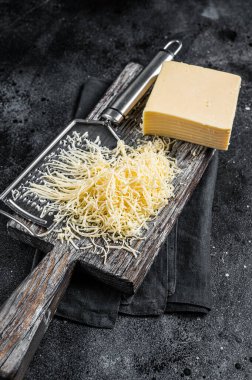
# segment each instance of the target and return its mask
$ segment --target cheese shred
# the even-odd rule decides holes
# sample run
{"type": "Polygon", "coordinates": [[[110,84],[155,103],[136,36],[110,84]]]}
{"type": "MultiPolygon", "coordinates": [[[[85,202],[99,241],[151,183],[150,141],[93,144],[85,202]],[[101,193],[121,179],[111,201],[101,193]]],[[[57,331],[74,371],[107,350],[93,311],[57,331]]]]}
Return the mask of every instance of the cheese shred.
{"type": "Polygon", "coordinates": [[[66,241],[79,249],[93,248],[106,259],[110,249],[121,248],[136,256],[138,251],[131,247],[132,239],[143,238],[143,231],[148,229],[148,222],[156,217],[159,212],[173,195],[174,188],[172,181],[179,170],[174,159],[169,157],[169,142],[161,138],[143,142],[135,148],[127,145],[123,141],[119,141],[115,149],[111,149],[101,146],[99,138],[94,142],[84,138],[84,148],[79,148],[73,141],[67,149],[62,149],[56,159],[50,160],[46,165],[46,173],[42,178],[42,184],[31,183],[29,190],[40,198],[49,201],[43,208],[41,217],[50,212],[55,213],[54,220],[57,225],[57,236],[62,242],[66,241]],[[81,247],[78,241],[86,237],[91,243],[87,246],[81,247]],[[98,243],[97,238],[101,238],[98,243]]]}

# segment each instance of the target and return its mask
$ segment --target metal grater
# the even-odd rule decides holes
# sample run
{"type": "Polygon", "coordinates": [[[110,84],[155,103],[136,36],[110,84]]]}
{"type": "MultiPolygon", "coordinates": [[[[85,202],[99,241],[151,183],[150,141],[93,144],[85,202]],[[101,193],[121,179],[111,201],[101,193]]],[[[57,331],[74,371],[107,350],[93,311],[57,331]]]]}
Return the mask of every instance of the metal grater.
{"type": "Polygon", "coordinates": [[[79,148],[84,148],[84,138],[87,131],[88,137],[92,142],[99,136],[104,145],[113,148],[117,141],[117,137],[110,133],[108,133],[108,129],[104,127],[104,121],[85,120],[77,119],[72,121],[40,155],[25,170],[1,195],[0,198],[6,205],[23,217],[37,224],[47,228],[47,229],[51,227],[53,223],[53,213],[50,212],[41,218],[41,214],[46,200],[39,199],[37,195],[31,193],[26,195],[27,189],[31,183],[42,184],[46,166],[52,159],[56,159],[62,148],[67,150],[73,140],[76,140],[76,136],[80,136],[75,146],[79,148]]]}
{"type": "MultiPolygon", "coordinates": [[[[99,136],[103,146],[114,148],[119,138],[115,131],[113,130],[112,125],[119,125],[124,119],[129,112],[137,103],[152,85],[161,69],[163,61],[171,61],[180,50],[182,46],[181,41],[173,40],[168,43],[164,48],[159,51],[149,64],[130,84],[109,106],[101,115],[100,120],[87,120],[77,119],[72,121],[51,143],[21,174],[0,196],[0,200],[3,202],[16,213],[36,224],[44,227],[48,230],[54,226],[54,216],[52,211],[45,215],[42,214],[44,205],[47,201],[39,198],[36,194],[27,193],[27,189],[31,183],[37,183],[42,184],[46,166],[52,159],[56,159],[62,148],[67,150],[72,143],[73,139],[77,141],[76,146],[84,149],[84,138],[88,132],[88,139],[94,141],[99,136]]],[[[33,232],[12,215],[0,209],[0,213],[17,222],[25,228],[30,234],[34,235],[33,232]]]]}

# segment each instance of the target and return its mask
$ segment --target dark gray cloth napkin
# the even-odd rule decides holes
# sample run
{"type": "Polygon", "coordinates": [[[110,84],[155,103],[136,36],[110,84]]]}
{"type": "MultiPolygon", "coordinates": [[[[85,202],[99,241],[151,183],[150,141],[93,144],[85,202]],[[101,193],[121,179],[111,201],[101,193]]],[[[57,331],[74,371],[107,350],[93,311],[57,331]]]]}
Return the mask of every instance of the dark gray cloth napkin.
{"type": "MultiPolygon", "coordinates": [[[[149,272],[134,296],[127,296],[112,288],[101,283],[86,273],[79,263],[77,264],[69,286],[57,310],[57,315],[95,327],[112,328],[119,313],[130,315],[147,316],[156,316],[166,312],[184,312],[207,313],[211,307],[210,270],[210,257],[209,250],[211,226],[211,214],[217,170],[218,156],[215,154],[195,191],[183,211],[177,222],[157,256],[149,272]]],[[[73,114],[74,118],[85,118],[99,100],[109,85],[108,81],[90,77],[81,89],[73,114]]],[[[44,255],[40,252],[36,251],[33,263],[34,268],[44,255]]]]}

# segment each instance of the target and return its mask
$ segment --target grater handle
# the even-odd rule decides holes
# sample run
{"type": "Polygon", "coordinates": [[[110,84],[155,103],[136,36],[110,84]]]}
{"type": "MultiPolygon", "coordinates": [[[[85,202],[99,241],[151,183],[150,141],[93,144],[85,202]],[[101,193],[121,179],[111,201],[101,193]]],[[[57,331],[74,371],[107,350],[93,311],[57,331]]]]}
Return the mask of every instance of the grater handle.
{"type": "Polygon", "coordinates": [[[61,298],[69,282],[76,260],[75,254],[70,252],[62,252],[51,250],[44,258],[34,270],[21,284],[13,293],[0,310],[0,379],[22,379],[27,368],[53,316],[61,298]]]}
{"type": "Polygon", "coordinates": [[[101,118],[106,120],[115,124],[119,124],[142,97],[147,91],[155,81],[161,69],[162,65],[165,61],[171,61],[180,50],[182,47],[182,43],[178,40],[173,40],[168,42],[164,48],[160,50],[157,54],[152,60],[129,85],[124,91],[120,94],[115,99],[105,110],[102,114],[101,118]]]}

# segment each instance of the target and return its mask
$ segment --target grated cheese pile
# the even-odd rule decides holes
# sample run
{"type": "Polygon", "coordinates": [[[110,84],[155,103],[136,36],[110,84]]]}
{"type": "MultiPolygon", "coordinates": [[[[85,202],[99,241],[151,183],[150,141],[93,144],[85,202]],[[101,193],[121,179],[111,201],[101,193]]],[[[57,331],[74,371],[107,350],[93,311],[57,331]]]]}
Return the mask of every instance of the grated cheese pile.
{"type": "Polygon", "coordinates": [[[43,209],[42,216],[49,212],[56,212],[54,219],[56,223],[63,221],[57,231],[59,239],[68,241],[76,246],[76,239],[88,238],[92,246],[100,247],[106,260],[107,255],[110,248],[122,248],[136,255],[136,251],[130,246],[130,239],[135,238],[141,238],[143,230],[148,228],[147,222],[154,218],[167,203],[172,196],[174,188],[172,182],[176,174],[179,170],[174,159],[168,157],[169,142],[157,137],[153,141],[143,142],[136,148],[126,145],[123,141],[119,141],[116,148],[112,150],[106,147],[102,147],[99,140],[92,142],[85,138],[85,149],[78,148],[74,143],[67,149],[62,149],[57,159],[53,159],[46,165],[47,173],[43,177],[43,184],[32,183],[30,190],[43,199],[50,200],[43,209]],[[102,238],[104,242],[103,247],[96,244],[96,238],[102,238]]]}

